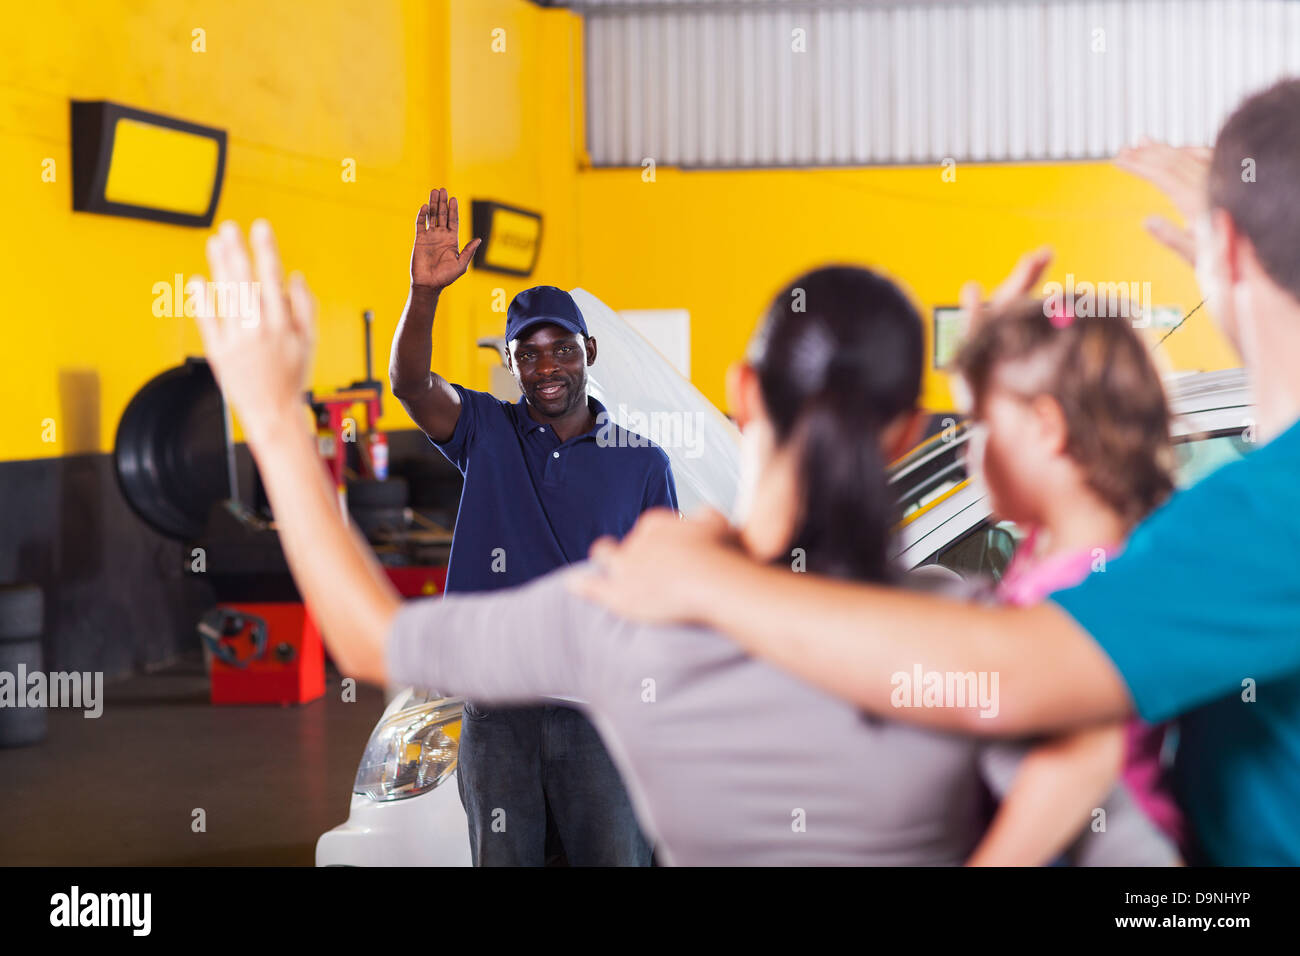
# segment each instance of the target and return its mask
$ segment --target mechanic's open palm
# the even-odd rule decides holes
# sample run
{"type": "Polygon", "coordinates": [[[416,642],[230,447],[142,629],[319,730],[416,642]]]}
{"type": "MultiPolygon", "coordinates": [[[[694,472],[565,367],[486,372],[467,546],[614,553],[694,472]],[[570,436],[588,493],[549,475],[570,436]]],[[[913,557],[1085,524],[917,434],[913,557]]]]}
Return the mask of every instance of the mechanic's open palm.
{"type": "Polygon", "coordinates": [[[480,239],[473,239],[458,253],[459,214],[457,200],[449,196],[445,188],[430,191],[429,201],[421,206],[417,218],[411,265],[411,280],[414,285],[442,289],[465,273],[480,243],[480,239]]]}

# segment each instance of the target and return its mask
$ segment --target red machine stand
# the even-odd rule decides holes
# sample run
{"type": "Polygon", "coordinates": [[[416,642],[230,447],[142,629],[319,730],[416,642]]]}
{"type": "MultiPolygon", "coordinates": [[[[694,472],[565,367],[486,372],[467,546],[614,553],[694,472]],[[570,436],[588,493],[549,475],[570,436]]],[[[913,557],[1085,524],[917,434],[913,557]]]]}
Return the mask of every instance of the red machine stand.
{"type": "Polygon", "coordinates": [[[215,705],[244,704],[301,704],[323,697],[325,689],[324,647],[319,632],[302,603],[254,603],[226,605],[217,610],[226,614],[221,644],[226,649],[212,657],[210,679],[210,700],[215,705]],[[260,621],[265,623],[265,638],[260,647],[256,632],[260,621]]]}
{"type": "Polygon", "coordinates": [[[445,588],[448,567],[444,566],[426,566],[384,567],[385,571],[397,590],[403,597],[412,598],[426,597],[441,594],[445,588]]]}
{"type": "MultiPolygon", "coordinates": [[[[325,689],[325,652],[320,632],[303,604],[296,602],[277,603],[244,603],[223,605],[215,609],[199,627],[211,652],[210,699],[214,705],[249,704],[301,704],[323,697],[325,689]]],[[[440,595],[445,587],[447,570],[445,566],[384,567],[396,590],[406,599],[440,595]]]]}

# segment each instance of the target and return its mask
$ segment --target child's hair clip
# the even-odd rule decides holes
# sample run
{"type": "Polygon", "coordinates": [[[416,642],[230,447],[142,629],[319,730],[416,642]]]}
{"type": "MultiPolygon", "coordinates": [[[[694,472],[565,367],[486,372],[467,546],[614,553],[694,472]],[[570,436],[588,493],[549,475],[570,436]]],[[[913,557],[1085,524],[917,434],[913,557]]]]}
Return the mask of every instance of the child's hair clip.
{"type": "Polygon", "coordinates": [[[1075,317],[1072,303],[1065,302],[1056,306],[1049,315],[1049,320],[1054,327],[1058,329],[1065,329],[1074,321],[1075,317]]]}

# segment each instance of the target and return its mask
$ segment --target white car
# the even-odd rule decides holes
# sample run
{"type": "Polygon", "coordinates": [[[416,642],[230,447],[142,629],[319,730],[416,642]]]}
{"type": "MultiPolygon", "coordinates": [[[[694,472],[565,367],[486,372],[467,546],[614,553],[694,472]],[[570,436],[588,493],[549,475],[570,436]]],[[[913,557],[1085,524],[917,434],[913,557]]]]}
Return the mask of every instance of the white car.
{"type": "MultiPolygon", "coordinates": [[[[316,853],[317,865],[412,865],[453,866],[470,864],[467,824],[454,780],[461,701],[407,689],[391,701],[366,747],[353,789],[349,820],[320,837],[316,853]]],[[[1013,554],[1020,537],[1012,524],[992,521],[986,492],[966,472],[963,450],[970,434],[965,424],[956,421],[890,467],[902,512],[895,558],[905,570],[936,564],[966,577],[999,578],[1013,554]]],[[[1254,440],[1253,406],[1242,370],[1174,376],[1165,383],[1174,417],[1172,432],[1179,458],[1179,484],[1188,485],[1225,462],[1242,456],[1254,440]]],[[[729,500],[735,491],[718,487],[715,500],[729,500]]]]}
{"type": "Polygon", "coordinates": [[[471,860],[467,821],[454,778],[463,701],[459,698],[438,698],[408,687],[391,700],[367,744],[354,782],[348,821],[320,836],[316,848],[317,866],[470,866],[471,860]]]}
{"type": "MultiPolygon", "coordinates": [[[[1012,522],[992,522],[990,505],[985,488],[967,473],[964,451],[970,432],[965,423],[953,420],[949,426],[891,466],[891,483],[897,489],[902,516],[894,555],[900,566],[908,570],[931,564],[943,566],[965,577],[1000,577],[1022,536],[1012,522]]],[[[1253,444],[1255,431],[1254,408],[1243,369],[1177,374],[1164,380],[1171,412],[1171,435],[1177,457],[1177,480],[1180,487],[1192,484],[1220,465],[1243,456],[1253,444]]]]}

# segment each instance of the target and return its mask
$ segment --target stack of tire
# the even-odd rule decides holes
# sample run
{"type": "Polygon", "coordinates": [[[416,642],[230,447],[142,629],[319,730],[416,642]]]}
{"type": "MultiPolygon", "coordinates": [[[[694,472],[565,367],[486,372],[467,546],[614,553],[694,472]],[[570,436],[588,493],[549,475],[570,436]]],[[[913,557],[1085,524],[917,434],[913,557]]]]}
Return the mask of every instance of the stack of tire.
{"type": "MultiPolygon", "coordinates": [[[[43,670],[41,638],[44,622],[43,592],[35,585],[19,584],[15,585],[0,585],[0,672],[10,673],[16,695],[25,695],[27,688],[18,682],[21,669],[28,675],[43,670]]],[[[0,706],[0,747],[18,747],[37,743],[45,738],[47,731],[47,713],[44,707],[0,706]]]]}
{"type": "Polygon", "coordinates": [[[406,511],[409,501],[408,483],[403,479],[394,477],[386,480],[355,480],[347,483],[347,505],[353,521],[361,532],[368,540],[375,541],[394,531],[399,531],[407,526],[406,511]]]}

